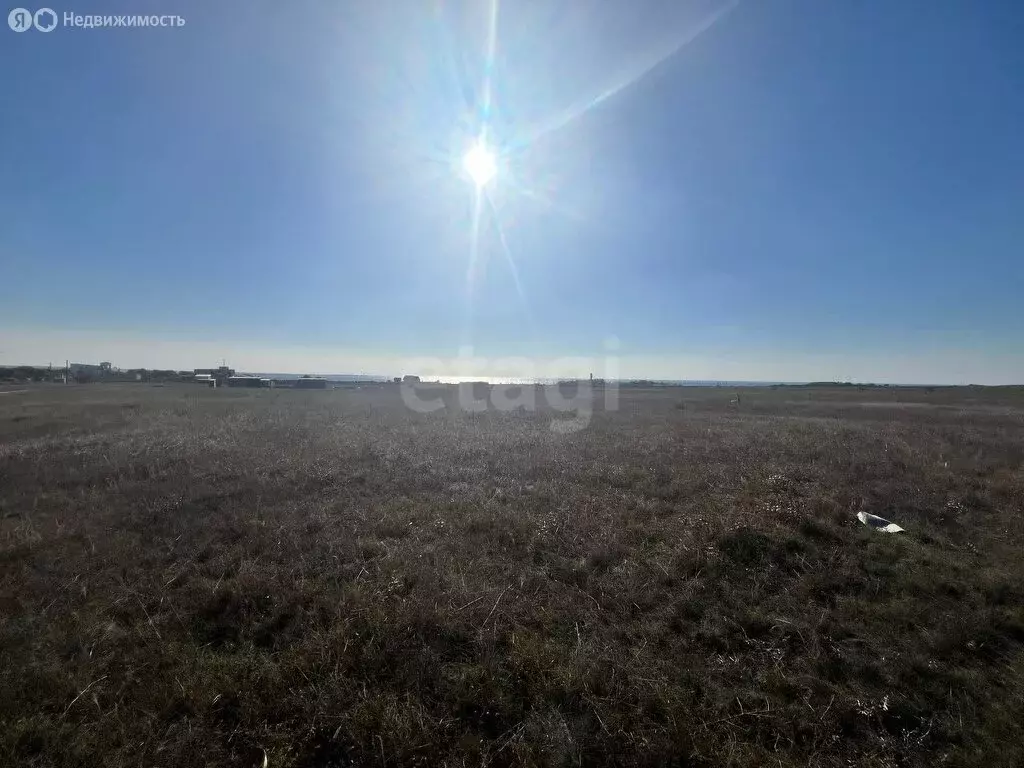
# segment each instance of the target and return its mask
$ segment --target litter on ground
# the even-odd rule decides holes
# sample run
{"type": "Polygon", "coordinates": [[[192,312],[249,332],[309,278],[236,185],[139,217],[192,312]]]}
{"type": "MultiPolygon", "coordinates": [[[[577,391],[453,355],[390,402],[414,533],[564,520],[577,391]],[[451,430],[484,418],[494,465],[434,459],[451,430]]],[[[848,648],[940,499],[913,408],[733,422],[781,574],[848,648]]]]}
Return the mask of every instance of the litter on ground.
{"type": "Polygon", "coordinates": [[[900,526],[885,519],[861,510],[857,515],[858,520],[864,524],[877,530],[890,533],[902,532],[905,530],[900,526]]]}

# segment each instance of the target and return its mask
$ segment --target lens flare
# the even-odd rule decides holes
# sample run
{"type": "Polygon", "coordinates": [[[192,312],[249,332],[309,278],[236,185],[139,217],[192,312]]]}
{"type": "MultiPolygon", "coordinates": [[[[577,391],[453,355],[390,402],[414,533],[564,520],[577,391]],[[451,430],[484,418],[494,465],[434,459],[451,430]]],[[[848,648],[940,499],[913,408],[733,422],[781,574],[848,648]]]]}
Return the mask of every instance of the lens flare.
{"type": "Polygon", "coordinates": [[[478,143],[467,152],[463,158],[463,169],[478,189],[486,186],[494,177],[497,172],[497,163],[493,152],[481,143],[478,143]]]}

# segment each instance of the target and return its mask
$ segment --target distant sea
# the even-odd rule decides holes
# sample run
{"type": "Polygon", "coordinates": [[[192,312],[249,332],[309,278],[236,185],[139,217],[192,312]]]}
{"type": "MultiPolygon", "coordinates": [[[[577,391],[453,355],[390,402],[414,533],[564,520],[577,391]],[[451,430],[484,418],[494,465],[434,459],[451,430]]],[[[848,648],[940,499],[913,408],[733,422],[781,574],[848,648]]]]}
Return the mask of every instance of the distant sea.
{"type": "MultiPolygon", "coordinates": [[[[640,384],[660,386],[681,386],[704,387],[714,386],[731,387],[754,387],[787,384],[800,384],[804,382],[714,380],[665,380],[643,379],[610,379],[619,385],[640,384]]],[[[445,376],[433,377],[425,376],[422,380],[426,383],[437,383],[454,384],[474,382],[482,382],[494,385],[544,385],[573,380],[569,377],[561,378],[530,378],[471,376],[445,376]]],[[[391,382],[393,377],[378,375],[346,374],[325,374],[319,376],[333,382],[344,383],[371,382],[391,382]]],[[[302,378],[300,374],[255,372],[249,375],[285,380],[302,378]]]]}

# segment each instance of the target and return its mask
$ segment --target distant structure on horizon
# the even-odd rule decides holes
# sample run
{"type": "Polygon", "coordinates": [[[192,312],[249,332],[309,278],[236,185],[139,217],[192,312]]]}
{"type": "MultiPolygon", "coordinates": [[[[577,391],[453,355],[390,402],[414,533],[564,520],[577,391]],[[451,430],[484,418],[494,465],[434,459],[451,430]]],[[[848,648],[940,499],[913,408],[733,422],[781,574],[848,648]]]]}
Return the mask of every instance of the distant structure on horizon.
{"type": "Polygon", "coordinates": [[[293,387],[299,389],[327,389],[328,382],[325,377],[304,376],[295,380],[293,387]]]}
{"type": "Polygon", "coordinates": [[[232,387],[259,388],[273,388],[273,381],[268,378],[256,376],[231,376],[227,378],[227,386],[232,387]]]}
{"type": "Polygon", "coordinates": [[[215,381],[215,386],[226,386],[230,377],[235,376],[236,371],[226,365],[222,365],[217,368],[200,368],[194,369],[193,373],[197,381],[206,381],[211,380],[215,381]]]}

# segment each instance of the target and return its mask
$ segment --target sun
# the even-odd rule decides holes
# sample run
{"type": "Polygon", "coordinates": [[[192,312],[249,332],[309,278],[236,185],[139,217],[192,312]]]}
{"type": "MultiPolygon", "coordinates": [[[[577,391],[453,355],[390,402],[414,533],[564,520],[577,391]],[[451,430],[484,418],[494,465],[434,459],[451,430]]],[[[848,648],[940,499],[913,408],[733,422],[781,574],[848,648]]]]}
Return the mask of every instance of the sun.
{"type": "Polygon", "coordinates": [[[495,156],[484,144],[478,143],[465,153],[463,160],[463,168],[477,188],[481,188],[485,186],[493,179],[497,172],[497,164],[495,156]]]}

